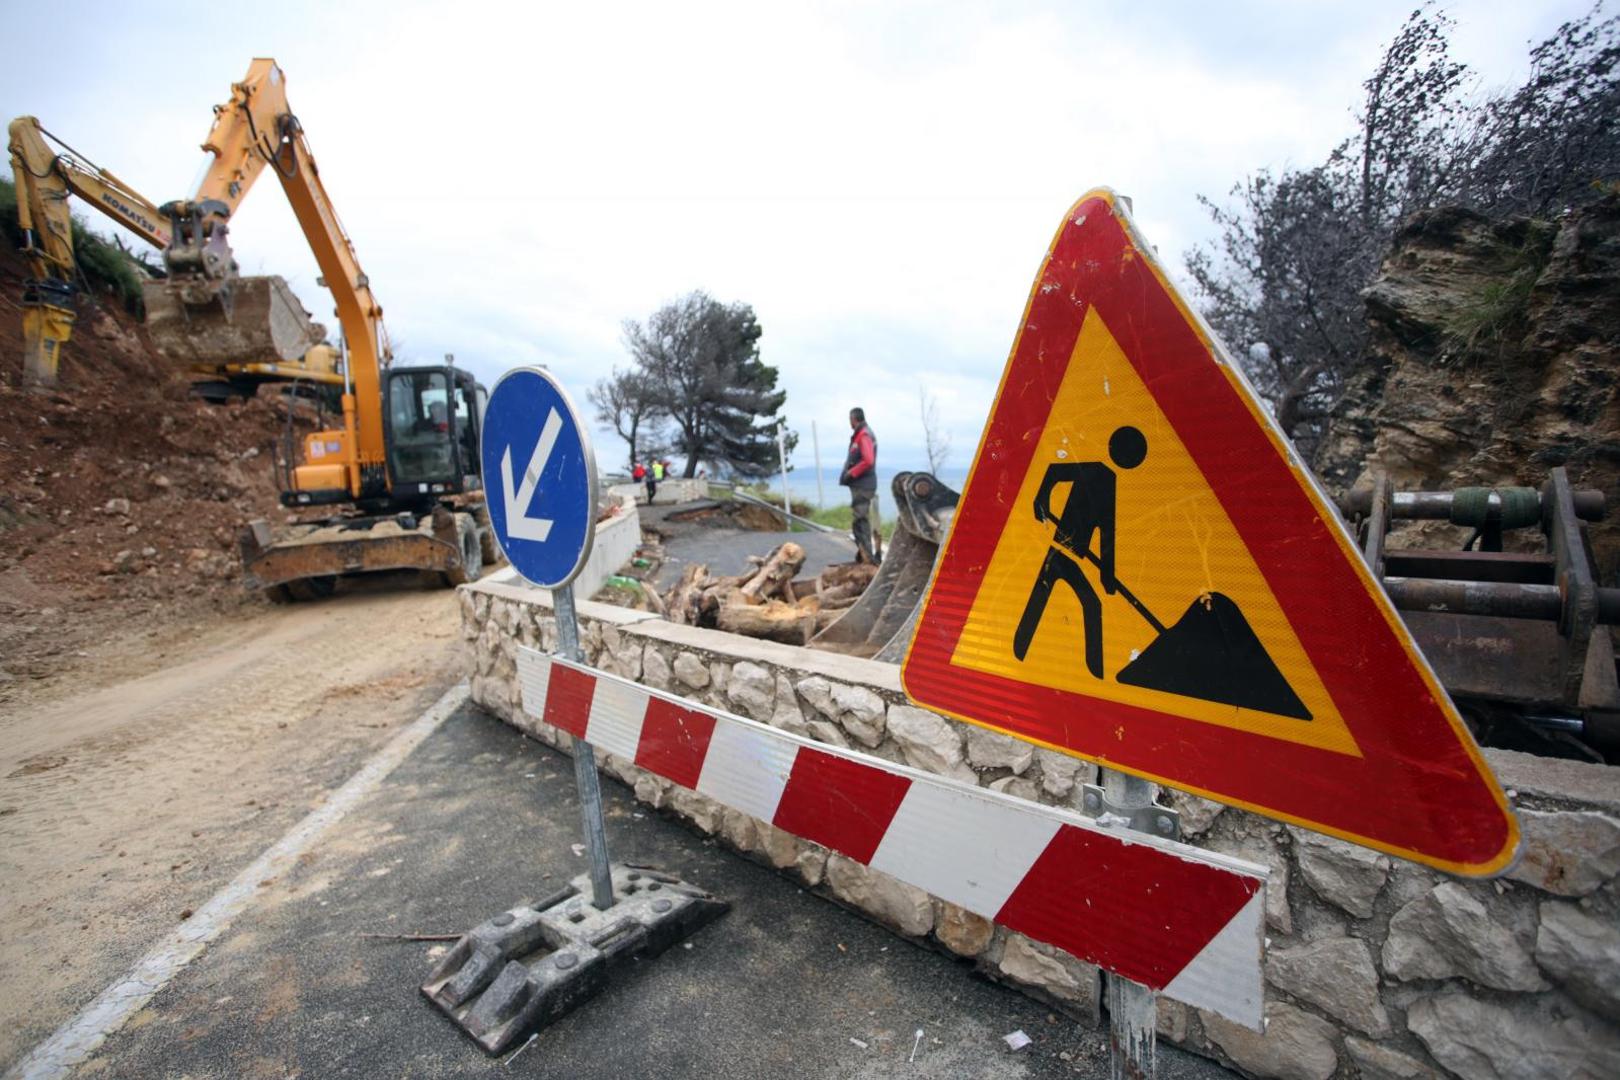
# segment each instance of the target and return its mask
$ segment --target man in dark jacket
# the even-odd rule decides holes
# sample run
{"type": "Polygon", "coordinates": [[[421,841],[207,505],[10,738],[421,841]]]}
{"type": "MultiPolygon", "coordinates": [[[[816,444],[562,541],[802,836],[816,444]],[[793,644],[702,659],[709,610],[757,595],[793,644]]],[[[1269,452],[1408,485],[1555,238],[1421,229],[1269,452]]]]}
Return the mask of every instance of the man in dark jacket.
{"type": "Polygon", "coordinates": [[[849,416],[852,432],[847,459],[840,476],[839,483],[850,488],[853,518],[852,530],[861,558],[875,565],[881,561],[874,546],[872,531],[871,507],[876,495],[877,482],[875,469],[877,448],[875,436],[866,424],[863,408],[851,408],[849,416]]]}

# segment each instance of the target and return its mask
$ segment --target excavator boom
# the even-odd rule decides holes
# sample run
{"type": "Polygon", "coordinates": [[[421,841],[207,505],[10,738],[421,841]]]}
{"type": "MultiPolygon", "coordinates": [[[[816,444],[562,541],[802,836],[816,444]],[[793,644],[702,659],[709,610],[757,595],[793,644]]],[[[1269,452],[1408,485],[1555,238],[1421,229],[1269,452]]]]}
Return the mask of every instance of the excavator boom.
{"type": "Polygon", "coordinates": [[[16,183],[18,217],[23,237],[23,252],[31,270],[22,295],[24,339],[24,383],[44,388],[55,384],[62,348],[70,340],[76,317],[74,305],[76,277],[69,196],[75,194],[161,250],[171,238],[160,211],[109,171],[101,168],[52,135],[32,116],[15,118],[8,127],[8,151],[16,183]]]}
{"type": "MultiPolygon", "coordinates": [[[[76,271],[69,197],[76,196],[163,253],[173,250],[174,228],[169,215],[109,170],[98,165],[44,128],[35,117],[17,117],[8,127],[10,159],[17,183],[18,217],[31,275],[24,288],[25,378],[36,386],[54,383],[61,347],[69,341],[75,320],[76,271]]],[[[174,302],[166,281],[145,283],[148,328],[166,356],[186,362],[197,375],[236,384],[299,379],[341,385],[330,348],[321,345],[325,327],[313,322],[281,277],[235,277],[234,268],[229,281],[230,317],[210,318],[222,305],[194,311],[174,302]]],[[[213,295],[205,292],[201,298],[206,305],[213,295]]]]}
{"type": "Polygon", "coordinates": [[[229,220],[268,165],[280,182],[333,297],[346,344],[351,392],[345,395],[344,486],[352,499],[375,499],[387,494],[380,372],[392,357],[380,307],[326,192],[304,132],[288,103],[284,75],[272,59],[254,59],[244,80],[233,85],[230,100],[219,107],[203,147],[213,158],[193,198],[162,206],[174,233],[165,257],[170,279],[147,290],[149,326],[161,350],[183,356],[201,340],[218,349],[237,343],[277,350],[298,340],[309,319],[288,293],[245,290],[228,245],[229,220]]]}

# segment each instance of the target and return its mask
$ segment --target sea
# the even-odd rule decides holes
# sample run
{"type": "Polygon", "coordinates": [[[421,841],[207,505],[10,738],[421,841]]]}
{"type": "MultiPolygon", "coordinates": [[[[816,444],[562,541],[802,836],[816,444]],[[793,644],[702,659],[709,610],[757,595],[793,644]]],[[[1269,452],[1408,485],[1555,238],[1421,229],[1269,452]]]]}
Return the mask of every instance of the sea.
{"type": "MultiPolygon", "coordinates": [[[[814,466],[793,468],[787,473],[787,485],[791,500],[812,505],[831,506],[848,505],[848,490],[838,485],[838,470],[824,464],[821,473],[819,493],[816,472],[814,466]]],[[[880,461],[877,469],[880,508],[892,502],[891,485],[894,476],[901,471],[926,471],[926,465],[900,465],[889,467],[880,461]]],[[[965,484],[969,464],[948,463],[935,474],[946,485],[960,492],[965,484]]],[[[774,496],[780,497],[783,485],[782,475],[778,473],[769,478],[769,487],[774,496]]]]}

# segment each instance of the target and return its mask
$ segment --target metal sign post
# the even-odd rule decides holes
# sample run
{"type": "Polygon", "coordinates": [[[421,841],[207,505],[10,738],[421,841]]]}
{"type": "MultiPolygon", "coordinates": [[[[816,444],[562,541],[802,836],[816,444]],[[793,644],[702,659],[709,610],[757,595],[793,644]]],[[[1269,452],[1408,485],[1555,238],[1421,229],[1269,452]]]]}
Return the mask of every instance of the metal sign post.
{"type": "MultiPolygon", "coordinates": [[[[614,971],[628,969],[672,946],[725,912],[728,905],[691,884],[649,867],[609,863],[600,782],[592,742],[582,729],[572,733],[574,768],[590,870],[538,903],[528,898],[461,935],[420,988],[423,994],[490,1055],[505,1053],[529,1032],[562,1016],[605,987],[614,971]]],[[[481,457],[488,478],[491,532],[516,571],[533,586],[551,591],[558,634],[557,663],[583,662],[572,582],[585,566],[594,540],[598,476],[587,433],[562,386],[543,368],[519,368],[497,380],[486,409],[481,457]]]]}
{"type": "MultiPolygon", "coordinates": [[[[1110,971],[1107,975],[1106,1001],[1110,1019],[1111,1080],[1142,1080],[1156,1075],[1156,995],[1151,988],[1110,971]]],[[[1131,819],[1132,830],[1156,833],[1161,831],[1150,827],[1144,828],[1142,819],[1153,805],[1155,785],[1143,779],[1113,770],[1103,769],[1100,773],[1104,802],[1109,811],[1122,813],[1131,819]]]]}
{"type": "Polygon", "coordinates": [[[787,523],[790,529],[792,524],[792,510],[790,502],[787,472],[787,466],[784,433],[784,425],[779,422],[776,433],[779,453],[779,459],[783,488],[783,509],[789,516],[787,523]]]}
{"type": "MultiPolygon", "coordinates": [[[[526,647],[518,647],[516,661],[523,713],[559,732],[585,740],[665,780],[934,895],[995,923],[1117,975],[1126,997],[1115,1013],[1133,1020],[1120,1042],[1143,1068],[1151,1068],[1154,993],[1259,1031],[1263,1016],[1262,943],[1265,867],[1174,841],[1174,811],[1149,805],[1151,786],[1142,782],[1141,811],[1128,813],[1105,800],[1103,787],[1088,786],[1084,792],[1090,815],[1015,798],[787,732],[526,647]]],[[[618,910],[628,887],[615,872],[618,910]]]]}
{"type": "MultiPolygon", "coordinates": [[[[591,864],[592,902],[598,910],[606,910],[613,905],[612,879],[605,834],[605,824],[599,776],[592,745],[587,741],[576,737],[573,742],[574,771],[580,803],[585,843],[591,864]]],[[[580,646],[572,583],[552,590],[558,634],[558,656],[577,663],[585,660],[580,646]]]]}
{"type": "Polygon", "coordinates": [[[815,420],[811,420],[813,451],[815,463],[817,486],[817,507],[824,507],[825,503],[821,471],[821,460],[819,450],[819,440],[815,420]]]}

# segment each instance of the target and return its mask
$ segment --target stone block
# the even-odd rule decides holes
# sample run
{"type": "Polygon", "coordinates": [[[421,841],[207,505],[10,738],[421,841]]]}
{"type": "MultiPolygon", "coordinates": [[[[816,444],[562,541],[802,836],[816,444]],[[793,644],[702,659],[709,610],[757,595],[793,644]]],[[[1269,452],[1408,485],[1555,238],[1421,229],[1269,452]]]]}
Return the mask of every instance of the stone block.
{"type": "Polygon", "coordinates": [[[836,683],[831,686],[832,700],[838,711],[837,719],[858,739],[869,746],[875,746],[884,737],[886,704],[877,693],[863,686],[836,683]]]}
{"type": "Polygon", "coordinates": [[[795,684],[799,694],[809,706],[826,719],[833,721],[837,720],[839,709],[833,704],[830,681],[818,675],[804,678],[795,684]]]}
{"type": "Polygon", "coordinates": [[[1243,1070],[1256,1076],[1281,1080],[1327,1080],[1337,1071],[1338,1061],[1335,1046],[1336,1029],[1328,1022],[1280,1001],[1270,1001],[1265,1006],[1265,1034],[1259,1034],[1211,1013],[1200,1011],[1206,1035],[1243,1070]]]}
{"type": "Polygon", "coordinates": [[[1525,809],[1519,811],[1524,850],[1522,860],[1507,876],[1558,896],[1577,897],[1589,895],[1620,872],[1620,820],[1599,812],[1543,812],[1525,809]]]}
{"type": "Polygon", "coordinates": [[[932,901],[926,892],[836,853],[829,853],[826,860],[825,881],[837,897],[905,934],[918,937],[928,934],[933,927],[934,914],[932,901]]]}
{"type": "Polygon", "coordinates": [[[1459,991],[1418,1000],[1407,1011],[1408,1026],[1442,1067],[1459,1076],[1476,1080],[1570,1080],[1575,1077],[1596,1080],[1620,1076],[1620,1033],[1583,1010],[1562,1006],[1552,995],[1500,1004],[1476,1000],[1459,991]]]}
{"type": "Polygon", "coordinates": [[[1195,838],[1207,832],[1226,808],[1223,804],[1172,788],[1162,788],[1168,799],[1168,805],[1179,813],[1182,838],[1187,839],[1195,838]]]}
{"type": "Polygon", "coordinates": [[[1611,921],[1595,918],[1573,903],[1546,900],[1540,907],[1540,923],[1535,946],[1535,959],[1539,966],[1576,1001],[1620,1026],[1620,928],[1611,921]]]}
{"type": "Polygon", "coordinates": [[[1040,768],[1042,789],[1045,793],[1060,799],[1068,798],[1079,784],[1094,782],[1096,771],[1095,765],[1063,753],[1043,748],[1035,748],[1034,757],[1040,768]]]}
{"type": "Polygon", "coordinates": [[[1013,775],[994,780],[986,786],[991,790],[1007,794],[1013,797],[1032,802],[1039,802],[1040,789],[1033,780],[1013,775]]]}
{"type": "Polygon", "coordinates": [[[644,771],[634,784],[634,791],[637,799],[656,809],[665,805],[667,795],[673,785],[652,773],[644,771]]]}
{"type": "Polygon", "coordinates": [[[1213,850],[1267,866],[1270,872],[1266,886],[1265,907],[1267,925],[1281,933],[1292,934],[1294,927],[1288,896],[1290,865],[1288,859],[1268,833],[1239,833],[1212,840],[1208,846],[1213,850]]]}
{"type": "Polygon", "coordinates": [[[725,695],[739,713],[761,722],[769,723],[776,707],[775,679],[771,672],[759,665],[748,661],[744,661],[734,665],[725,687],[725,695]]]}
{"type": "Polygon", "coordinates": [[[694,690],[701,690],[710,684],[711,678],[708,666],[694,654],[680,651],[675,657],[672,666],[676,678],[688,688],[694,690]]]}
{"type": "Polygon", "coordinates": [[[1426,1064],[1406,1054],[1356,1036],[1347,1036],[1344,1041],[1345,1049],[1361,1080],[1441,1080],[1440,1074],[1426,1064]]]}
{"type": "Polygon", "coordinates": [[[966,750],[968,763],[977,768],[1007,768],[1016,774],[1023,774],[1034,760],[1035,747],[1031,744],[1015,738],[971,724],[966,731],[966,750]]]}
{"type": "Polygon", "coordinates": [[[808,722],[806,726],[809,736],[820,742],[847,749],[849,743],[842,728],[830,721],[823,719],[816,719],[808,722]]]}
{"type": "Polygon", "coordinates": [[[1007,936],[998,966],[1000,973],[1018,983],[1040,989],[1058,999],[1078,1007],[1094,1021],[1099,1015],[1101,986],[1099,970],[1051,947],[1031,940],[1020,934],[1012,933],[1007,936]]]}
{"type": "Polygon", "coordinates": [[[786,675],[778,674],[775,678],[775,694],[769,723],[773,726],[800,735],[808,734],[808,730],[791,681],[786,675]]]}
{"type": "Polygon", "coordinates": [[[827,720],[841,724],[848,733],[867,748],[875,747],[883,740],[885,728],[885,704],[880,695],[865,687],[834,683],[818,675],[804,678],[795,684],[796,689],[813,710],[827,720]]]}
{"type": "Polygon", "coordinates": [[[1511,991],[1531,991],[1548,987],[1528,953],[1520,946],[1513,933],[1498,923],[1467,887],[1448,880],[1399,910],[1391,919],[1382,957],[1385,973],[1402,981],[1464,977],[1482,986],[1511,991]]]}
{"type": "Polygon", "coordinates": [[[667,794],[667,805],[691,821],[706,834],[712,835],[719,830],[725,808],[719,803],[691,790],[675,786],[667,794]]]}
{"type": "Polygon", "coordinates": [[[731,808],[724,808],[722,812],[720,833],[727,842],[736,849],[743,852],[751,852],[759,846],[758,820],[750,815],[731,808]]]}
{"type": "Polygon", "coordinates": [[[888,732],[901,747],[909,764],[921,769],[977,784],[977,775],[963,762],[961,737],[955,728],[937,714],[909,706],[895,705],[888,708],[887,719],[888,732]]]}
{"type": "Polygon", "coordinates": [[[994,926],[990,921],[955,904],[942,900],[935,900],[935,910],[934,935],[946,948],[960,956],[969,957],[976,956],[988,946],[994,934],[994,926]]]}
{"type": "Polygon", "coordinates": [[[765,822],[760,822],[758,826],[759,838],[758,850],[764,853],[774,868],[785,869],[795,865],[799,854],[799,841],[792,835],[765,822]]]}
{"type": "Polygon", "coordinates": [[[1288,830],[1294,841],[1296,856],[1302,877],[1318,896],[1359,918],[1367,918],[1373,913],[1374,903],[1389,874],[1390,864],[1388,857],[1366,848],[1290,825],[1288,830]]]}
{"type": "Polygon", "coordinates": [[[654,689],[669,691],[672,685],[672,671],[669,663],[658,649],[652,643],[644,647],[641,682],[654,689]]]}
{"type": "Polygon", "coordinates": [[[1318,1008],[1355,1029],[1378,1038],[1386,1037],[1391,1031],[1389,1017],[1379,998],[1379,976],[1366,943],[1349,936],[1314,941],[1294,948],[1270,950],[1265,961],[1266,980],[1272,985],[1318,1008]]]}
{"type": "Polygon", "coordinates": [[[1179,1045],[1187,1042],[1189,1027],[1189,1011],[1187,1006],[1162,996],[1157,996],[1155,1000],[1156,1010],[1156,1031],[1157,1037],[1179,1045]]]}
{"type": "Polygon", "coordinates": [[[821,846],[806,842],[797,843],[792,864],[806,885],[813,888],[821,884],[825,876],[830,852],[821,846]]]}

